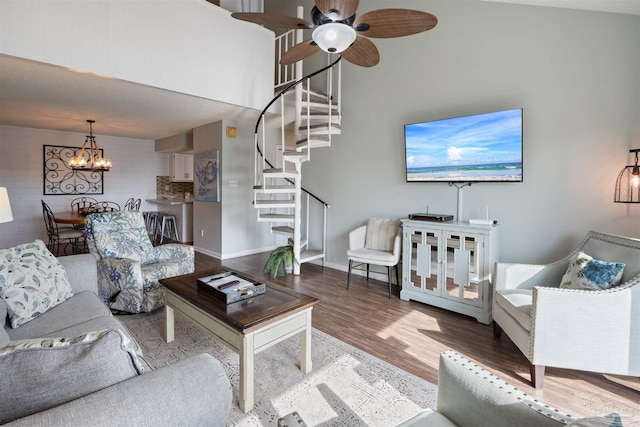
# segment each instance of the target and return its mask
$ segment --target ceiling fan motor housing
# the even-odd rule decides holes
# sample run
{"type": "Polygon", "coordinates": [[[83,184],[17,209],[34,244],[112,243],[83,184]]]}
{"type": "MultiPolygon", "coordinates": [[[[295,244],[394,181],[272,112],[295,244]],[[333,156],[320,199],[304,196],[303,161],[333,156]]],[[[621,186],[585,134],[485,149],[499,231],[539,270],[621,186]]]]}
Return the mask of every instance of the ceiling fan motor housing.
{"type": "Polygon", "coordinates": [[[332,19],[331,17],[324,15],[315,5],[311,11],[311,15],[312,21],[314,25],[319,26],[328,23],[336,22],[343,23],[349,26],[352,26],[357,14],[354,14],[350,17],[342,20],[332,19]]]}

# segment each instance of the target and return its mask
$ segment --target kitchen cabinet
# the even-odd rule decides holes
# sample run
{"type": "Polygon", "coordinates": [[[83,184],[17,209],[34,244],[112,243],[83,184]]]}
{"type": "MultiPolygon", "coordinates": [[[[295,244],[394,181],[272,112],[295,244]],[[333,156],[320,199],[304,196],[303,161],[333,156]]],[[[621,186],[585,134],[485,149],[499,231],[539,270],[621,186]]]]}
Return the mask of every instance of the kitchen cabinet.
{"type": "Polygon", "coordinates": [[[170,170],[171,174],[171,181],[176,182],[193,182],[194,178],[194,158],[193,154],[171,153],[171,166],[170,170]]]}
{"type": "Polygon", "coordinates": [[[498,225],[484,226],[458,222],[436,222],[409,220],[402,220],[403,234],[402,286],[401,300],[414,300],[470,316],[485,324],[491,324],[492,280],[492,274],[498,254],[498,225]]]}

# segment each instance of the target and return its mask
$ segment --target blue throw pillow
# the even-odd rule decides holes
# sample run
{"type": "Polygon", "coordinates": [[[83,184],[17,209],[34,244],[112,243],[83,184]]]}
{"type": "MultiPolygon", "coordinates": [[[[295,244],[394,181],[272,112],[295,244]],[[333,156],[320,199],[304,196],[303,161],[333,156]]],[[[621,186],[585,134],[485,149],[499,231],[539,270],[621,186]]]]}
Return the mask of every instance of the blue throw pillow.
{"type": "Polygon", "coordinates": [[[594,259],[590,256],[580,251],[569,265],[569,266],[561,281],[560,288],[572,289],[595,290],[607,289],[620,283],[625,265],[624,263],[608,262],[594,259]]]}

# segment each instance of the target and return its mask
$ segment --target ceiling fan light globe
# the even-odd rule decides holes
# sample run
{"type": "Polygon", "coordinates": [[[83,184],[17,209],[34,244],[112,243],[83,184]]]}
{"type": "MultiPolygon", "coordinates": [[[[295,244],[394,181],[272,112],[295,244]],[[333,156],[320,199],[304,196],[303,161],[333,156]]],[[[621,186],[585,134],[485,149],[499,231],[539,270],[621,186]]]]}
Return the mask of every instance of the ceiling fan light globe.
{"type": "Polygon", "coordinates": [[[312,36],[314,42],[324,51],[331,53],[340,53],[349,47],[356,39],[356,31],[351,27],[341,23],[328,23],[319,26],[313,31],[312,36]]]}

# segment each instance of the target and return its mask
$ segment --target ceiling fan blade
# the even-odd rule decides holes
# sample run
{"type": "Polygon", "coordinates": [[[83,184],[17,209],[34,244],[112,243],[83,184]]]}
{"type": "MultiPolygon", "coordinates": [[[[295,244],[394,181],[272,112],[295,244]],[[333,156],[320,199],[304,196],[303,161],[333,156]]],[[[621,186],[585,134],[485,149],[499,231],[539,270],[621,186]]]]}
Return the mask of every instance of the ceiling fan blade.
{"type": "Polygon", "coordinates": [[[371,41],[364,37],[358,36],[352,45],[340,54],[342,58],[356,65],[367,67],[375,66],[379,61],[379,53],[377,48],[371,41]]]}
{"type": "Polygon", "coordinates": [[[430,13],[407,9],[381,9],[366,13],[358,18],[353,26],[356,30],[367,37],[384,38],[401,37],[426,31],[435,27],[438,21],[436,17],[430,13]]]}
{"type": "Polygon", "coordinates": [[[334,12],[338,14],[338,18],[335,20],[343,20],[349,18],[355,14],[359,4],[359,0],[315,0],[316,7],[322,12],[322,14],[328,17],[331,12],[334,12]]]}
{"type": "Polygon", "coordinates": [[[305,20],[300,18],[281,15],[262,13],[247,13],[238,12],[230,14],[233,18],[258,24],[268,27],[272,27],[284,29],[310,29],[314,28],[314,25],[305,20]]]}
{"type": "Polygon", "coordinates": [[[296,45],[291,48],[281,57],[280,64],[285,65],[292,64],[309,56],[315,53],[321,49],[313,40],[309,40],[300,43],[296,45]]]}

